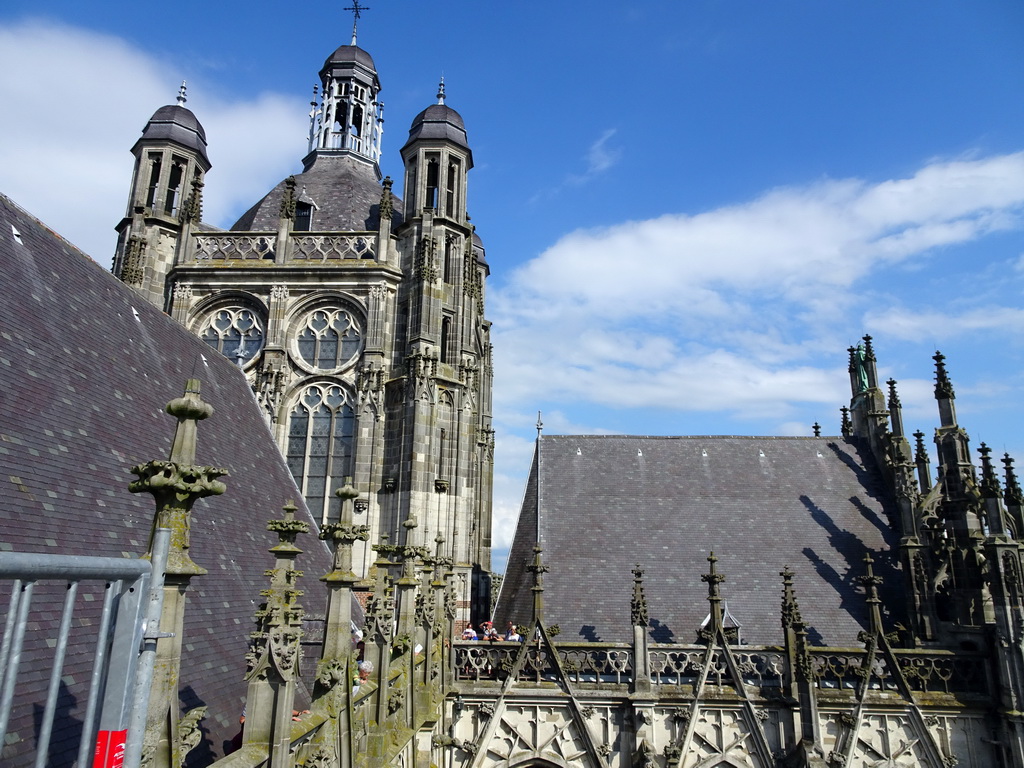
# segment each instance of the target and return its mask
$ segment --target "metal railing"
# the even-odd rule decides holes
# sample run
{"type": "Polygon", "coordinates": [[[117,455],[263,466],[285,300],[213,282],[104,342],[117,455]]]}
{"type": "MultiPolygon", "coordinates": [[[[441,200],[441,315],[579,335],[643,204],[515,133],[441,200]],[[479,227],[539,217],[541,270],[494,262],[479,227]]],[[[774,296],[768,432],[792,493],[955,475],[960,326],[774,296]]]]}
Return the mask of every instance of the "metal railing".
{"type": "Polygon", "coordinates": [[[100,768],[123,765],[136,682],[152,566],[146,560],[0,552],[0,580],[12,583],[0,653],[0,746],[17,749],[6,742],[14,706],[36,708],[37,729],[34,766],[41,768],[50,762],[50,743],[54,733],[54,722],[67,654],[92,656],[92,667],[77,754],[77,766],[100,768]],[[63,603],[55,634],[47,619],[48,608],[59,602],[63,603]],[[32,666],[19,686],[19,672],[24,654],[29,653],[32,666]],[[43,691],[38,681],[41,665],[49,663],[49,683],[43,691]],[[39,594],[41,606],[33,613],[33,597],[39,594]],[[63,586],[65,590],[62,602],[56,590],[63,586]],[[100,593],[102,598],[97,617],[96,603],[100,593]],[[52,657],[44,658],[51,647],[52,657]]]}

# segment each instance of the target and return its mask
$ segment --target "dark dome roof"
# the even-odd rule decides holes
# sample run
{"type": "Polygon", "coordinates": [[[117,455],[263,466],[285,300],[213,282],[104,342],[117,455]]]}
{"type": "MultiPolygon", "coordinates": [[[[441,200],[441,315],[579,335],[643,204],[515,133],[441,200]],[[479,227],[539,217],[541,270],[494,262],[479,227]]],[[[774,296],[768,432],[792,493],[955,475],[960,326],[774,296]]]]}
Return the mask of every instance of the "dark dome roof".
{"type": "Polygon", "coordinates": [[[472,237],[472,248],[476,261],[480,264],[488,268],[488,274],[489,272],[489,267],[486,260],[485,250],[482,239],[479,236],[474,230],[472,237]]]}
{"type": "Polygon", "coordinates": [[[375,71],[375,65],[372,58],[368,52],[357,46],[353,45],[342,45],[333,52],[325,61],[324,69],[336,63],[357,63],[375,71]]]}
{"type": "Polygon", "coordinates": [[[417,140],[428,139],[449,141],[468,150],[469,146],[463,120],[457,111],[443,104],[435,104],[428,107],[416,116],[413,121],[405,147],[417,140]]]}
{"type": "MultiPolygon", "coordinates": [[[[315,204],[311,228],[315,231],[373,231],[379,227],[379,206],[382,189],[374,166],[363,160],[349,156],[317,155],[308,170],[294,176],[298,200],[315,204]]],[[[230,229],[237,231],[273,231],[277,229],[282,197],[287,179],[280,182],[265,196],[244,214],[230,229]]],[[[395,199],[393,223],[396,227],[401,221],[401,200],[395,199]]]]}
{"type": "Polygon", "coordinates": [[[140,141],[171,141],[196,152],[209,164],[207,153],[207,141],[205,131],[193,112],[181,105],[168,105],[160,108],[154,113],[143,130],[140,141]]]}

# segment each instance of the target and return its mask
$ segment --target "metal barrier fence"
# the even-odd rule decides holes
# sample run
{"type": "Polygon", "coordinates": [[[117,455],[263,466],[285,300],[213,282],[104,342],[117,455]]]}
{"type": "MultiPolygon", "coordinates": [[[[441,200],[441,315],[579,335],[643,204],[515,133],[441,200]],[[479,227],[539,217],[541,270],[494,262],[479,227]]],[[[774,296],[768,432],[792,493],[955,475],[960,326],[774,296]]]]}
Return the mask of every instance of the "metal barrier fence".
{"type": "Polygon", "coordinates": [[[149,599],[150,563],[145,560],[0,552],[0,580],[12,582],[0,655],[0,748],[7,747],[8,728],[14,706],[33,707],[36,731],[34,766],[41,768],[50,764],[50,747],[63,672],[70,648],[73,655],[91,655],[92,663],[76,764],[81,767],[118,768],[123,764],[143,632],[143,620],[149,599]],[[29,670],[19,686],[19,668],[27,651],[26,634],[31,645],[29,670]],[[45,675],[45,649],[52,648],[47,688],[40,685],[45,675]],[[52,625],[56,607],[61,601],[60,622],[54,634],[52,625]],[[33,613],[33,596],[41,594],[40,607],[33,613]],[[102,593],[98,618],[95,602],[102,593]],[[62,585],[66,589],[62,602],[58,591],[62,585]],[[31,637],[45,632],[47,637],[31,637]]]}

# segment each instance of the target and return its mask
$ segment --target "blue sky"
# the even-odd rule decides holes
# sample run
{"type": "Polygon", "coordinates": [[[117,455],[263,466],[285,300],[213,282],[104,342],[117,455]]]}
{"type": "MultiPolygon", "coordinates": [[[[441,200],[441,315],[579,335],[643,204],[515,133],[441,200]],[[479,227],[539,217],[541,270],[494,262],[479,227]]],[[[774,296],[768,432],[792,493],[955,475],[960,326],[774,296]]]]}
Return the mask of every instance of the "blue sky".
{"type": "MultiPolygon", "coordinates": [[[[882,376],[898,379],[908,427],[930,433],[935,425],[931,354],[942,348],[956,387],[960,419],[973,439],[1024,459],[1024,4],[1011,0],[901,2],[755,0],[522,3],[368,1],[358,40],[378,64],[385,107],[384,172],[401,179],[399,151],[413,115],[432,102],[442,73],[449,103],[464,116],[475,156],[469,207],[492,264],[487,311],[495,326],[496,509],[497,548],[507,546],[529,465],[537,410],[551,433],[724,434],[807,434],[816,419],[828,434],[838,432],[838,408],[849,399],[845,349],[866,332],[874,335],[882,376]]],[[[306,146],[308,99],[323,59],[351,36],[347,3],[294,6],[294,15],[261,13],[250,3],[176,3],[168,24],[167,6],[121,2],[74,3],[6,1],[0,19],[0,189],[108,266],[131,177],[130,147],[153,110],[172,101],[182,78],[189,81],[189,104],[208,131],[213,169],[207,178],[205,216],[226,227],[279,179],[297,170],[306,146]]]]}

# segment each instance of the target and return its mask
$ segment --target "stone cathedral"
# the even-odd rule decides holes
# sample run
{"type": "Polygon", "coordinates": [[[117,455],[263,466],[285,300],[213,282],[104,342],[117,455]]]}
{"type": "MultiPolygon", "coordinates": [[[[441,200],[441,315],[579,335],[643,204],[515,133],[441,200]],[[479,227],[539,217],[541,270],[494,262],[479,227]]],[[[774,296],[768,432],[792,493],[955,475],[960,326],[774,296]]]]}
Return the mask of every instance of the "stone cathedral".
{"type": "Polygon", "coordinates": [[[325,61],[311,115],[308,150],[300,173],[282,180],[225,232],[202,222],[202,191],[210,164],[204,127],[185,105],[184,85],[177,103],[157,109],[134,146],[135,169],[112,272],[244,370],[311,512],[324,524],[338,522],[337,491],[349,476],[358,494],[355,523],[363,528],[354,553],[355,571],[365,576],[373,560],[373,545],[437,546],[456,563],[467,619],[471,602],[486,613],[489,582],[493,432],[491,428],[492,350],[484,310],[484,284],[489,271],[483,246],[467,214],[467,178],[474,161],[461,115],[446,104],[443,80],[436,101],[415,117],[402,150],[405,201],[395,195],[390,178],[381,178],[383,123],[380,81],[371,55],[357,45],[341,45],[325,61]]]}
{"type": "Polygon", "coordinates": [[[102,654],[87,642],[108,611],[109,583],[99,580],[62,661],[52,639],[70,592],[63,576],[32,597],[16,585],[0,650],[0,765],[69,765],[107,733],[139,747],[128,768],[663,768],[1024,768],[1024,495],[1012,457],[972,443],[957,414],[953,372],[934,354],[934,414],[925,425],[908,424],[894,379],[882,382],[873,338],[849,347],[850,398],[831,432],[815,424],[804,437],[549,435],[540,432],[501,591],[490,605],[491,349],[484,309],[485,255],[467,214],[467,175],[474,162],[461,116],[445,104],[445,93],[413,119],[404,147],[403,202],[380,172],[383,118],[377,69],[352,36],[322,66],[302,171],[281,181],[225,232],[202,222],[202,193],[210,163],[204,129],[184,101],[157,109],[132,150],[136,163],[111,275],[9,199],[0,194],[0,478],[0,567],[9,553],[152,559],[157,529],[171,530],[159,627],[133,625],[156,648],[143,725],[119,730],[82,714],[102,654]],[[487,618],[510,636],[471,640],[462,630],[487,618]],[[30,673],[11,695],[18,664],[30,673]]]}

